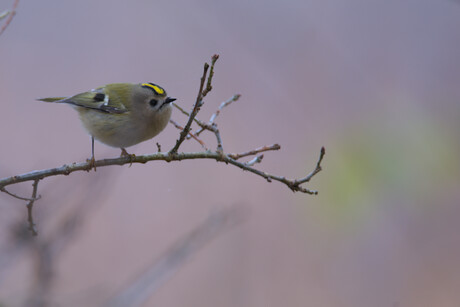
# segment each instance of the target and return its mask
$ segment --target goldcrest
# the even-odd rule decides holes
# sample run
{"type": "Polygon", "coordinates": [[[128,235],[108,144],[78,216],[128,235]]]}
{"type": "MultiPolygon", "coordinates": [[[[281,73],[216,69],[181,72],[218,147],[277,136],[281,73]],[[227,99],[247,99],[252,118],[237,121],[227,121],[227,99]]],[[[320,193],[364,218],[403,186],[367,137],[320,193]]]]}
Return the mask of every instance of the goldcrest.
{"type": "Polygon", "coordinates": [[[113,83],[82,93],[69,97],[54,97],[37,99],[44,102],[66,103],[72,105],[78,112],[83,125],[92,137],[92,161],[94,161],[94,139],[113,147],[122,148],[122,155],[127,155],[126,148],[155,137],[167,126],[172,112],[171,102],[177,100],[167,96],[166,91],[161,87],[153,83],[132,84],[128,83],[113,83]]]}

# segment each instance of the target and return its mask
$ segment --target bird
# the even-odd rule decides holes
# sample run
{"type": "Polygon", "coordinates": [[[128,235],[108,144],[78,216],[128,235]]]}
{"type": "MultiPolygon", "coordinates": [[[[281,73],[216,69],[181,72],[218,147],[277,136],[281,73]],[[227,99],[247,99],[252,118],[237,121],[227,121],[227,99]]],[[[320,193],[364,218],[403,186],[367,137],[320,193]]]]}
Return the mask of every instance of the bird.
{"type": "Polygon", "coordinates": [[[171,103],[177,99],[168,96],[164,88],[154,83],[112,83],[68,97],[58,97],[38,98],[39,101],[68,104],[78,111],[81,122],[91,137],[92,144],[91,167],[95,166],[94,145],[94,138],[107,146],[121,148],[121,156],[134,156],[127,153],[126,148],[150,139],[159,134],[167,125],[170,119],[172,111],[171,103]]]}

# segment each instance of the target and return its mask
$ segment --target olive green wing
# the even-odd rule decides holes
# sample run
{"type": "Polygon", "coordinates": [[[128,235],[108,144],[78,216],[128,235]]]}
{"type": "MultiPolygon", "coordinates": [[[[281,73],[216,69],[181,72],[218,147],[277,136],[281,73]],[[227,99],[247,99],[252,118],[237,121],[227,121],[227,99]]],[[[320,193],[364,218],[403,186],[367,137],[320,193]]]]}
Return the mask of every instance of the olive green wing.
{"type": "Polygon", "coordinates": [[[114,86],[108,85],[87,92],[81,93],[71,97],[53,97],[37,99],[41,101],[60,103],[66,103],[85,108],[97,110],[109,113],[124,113],[129,111],[126,106],[126,102],[129,97],[129,93],[125,93],[124,91],[113,89],[114,86]]]}

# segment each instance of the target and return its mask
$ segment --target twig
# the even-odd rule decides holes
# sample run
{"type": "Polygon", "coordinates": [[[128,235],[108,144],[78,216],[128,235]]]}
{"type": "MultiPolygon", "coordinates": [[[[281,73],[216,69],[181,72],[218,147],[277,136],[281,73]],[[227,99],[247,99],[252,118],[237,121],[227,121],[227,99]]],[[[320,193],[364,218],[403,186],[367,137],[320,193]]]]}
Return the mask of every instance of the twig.
{"type": "Polygon", "coordinates": [[[303,183],[309,182],[313,176],[317,175],[316,174],[322,170],[321,163],[325,155],[325,149],[326,148],[322,147],[320,152],[320,156],[318,161],[316,167],[310,174],[303,178],[295,181],[296,184],[299,185],[303,183]]]}
{"type": "MultiPolygon", "coordinates": [[[[209,67],[210,67],[208,63],[205,63],[202,78],[201,76],[199,91],[192,112],[190,113],[188,121],[183,130],[181,131],[179,139],[176,141],[176,145],[169,151],[169,154],[172,155],[176,154],[180,146],[190,132],[191,126],[196,116],[199,111],[201,106],[204,104],[203,99],[212,89],[212,80],[214,73],[214,68],[215,64],[219,57],[220,56],[216,54],[212,56],[210,72],[207,78],[207,83],[206,78],[209,67]],[[203,87],[206,81],[206,88],[203,87]]],[[[219,135],[218,140],[221,139],[219,135]]],[[[219,149],[219,143],[218,146],[219,149]]]]}
{"type": "Polygon", "coordinates": [[[28,201],[28,204],[26,205],[28,213],[28,220],[29,226],[28,228],[31,232],[33,236],[37,236],[38,234],[35,225],[32,213],[33,207],[34,202],[39,199],[41,198],[41,195],[37,196],[37,192],[39,179],[35,179],[33,185],[33,189],[32,194],[30,198],[22,197],[8,191],[4,186],[0,187],[0,191],[1,191],[17,199],[21,200],[28,201]]]}
{"type": "MultiPolygon", "coordinates": [[[[189,132],[189,136],[196,140],[205,150],[208,150],[204,142],[201,140],[195,135],[191,132],[189,132]]],[[[170,122],[172,124],[178,129],[181,130],[185,129],[184,128],[178,124],[178,123],[171,119],[170,122]]]]}
{"type": "MultiPolygon", "coordinates": [[[[34,199],[19,196],[15,194],[10,192],[3,187],[1,187],[0,190],[1,191],[15,198],[20,200],[29,201],[33,200],[34,199]]],[[[36,198],[38,199],[41,197],[36,198]]]]}
{"type": "MultiPolygon", "coordinates": [[[[229,163],[251,172],[264,178],[269,182],[271,182],[274,180],[283,183],[289,187],[293,192],[300,192],[308,194],[317,195],[318,193],[317,191],[311,190],[301,187],[301,182],[297,180],[289,180],[284,177],[272,175],[267,173],[248,166],[245,164],[232,159],[227,156],[224,156],[228,158],[225,162],[229,163]]],[[[314,172],[312,172],[313,176],[310,177],[310,179],[322,169],[320,165],[322,158],[321,156],[317,164],[317,167],[314,172]],[[317,169],[319,165],[319,170],[317,169]]],[[[321,152],[323,153],[323,149],[321,152]]]]}
{"type": "Polygon", "coordinates": [[[33,190],[32,195],[28,204],[27,205],[28,216],[29,230],[33,233],[31,234],[37,237],[38,233],[35,226],[36,225],[34,221],[32,212],[34,203],[38,198],[37,199],[37,194],[39,179],[35,179],[33,185],[33,190]]]}
{"type": "Polygon", "coordinates": [[[211,66],[207,83],[206,87],[202,93],[202,97],[201,99],[205,97],[212,89],[212,79],[214,75],[214,68],[215,64],[219,57],[219,55],[218,54],[214,54],[212,57],[211,62],[211,66]]]}
{"type": "MultiPolygon", "coordinates": [[[[233,102],[238,100],[242,96],[239,94],[235,94],[237,95],[232,96],[229,100],[222,102],[218,109],[211,117],[208,123],[205,123],[195,118],[194,119],[195,123],[201,127],[194,133],[197,138],[202,132],[206,130],[210,131],[214,133],[216,137],[217,147],[216,151],[223,152],[223,147],[219,129],[218,130],[217,124],[213,123],[222,110],[224,108],[233,102]]],[[[174,106],[178,109],[184,114],[188,116],[191,115],[175,103],[174,106]]],[[[211,66],[211,71],[212,73],[215,62],[214,60],[211,66]]],[[[191,134],[186,137],[188,139],[193,137],[191,134]]],[[[211,72],[209,77],[211,79],[211,72]]],[[[209,85],[209,78],[208,83],[209,85]]],[[[218,56],[216,59],[217,60],[218,56]]]]}
{"type": "Polygon", "coordinates": [[[13,2],[13,7],[11,11],[9,11],[9,15],[4,24],[0,29],[0,35],[3,33],[11,22],[16,13],[16,9],[19,3],[19,0],[15,0],[14,4],[13,2]]]}
{"type": "Polygon", "coordinates": [[[245,163],[248,166],[252,166],[256,164],[257,163],[261,163],[264,156],[263,154],[258,156],[257,156],[251,160],[245,163]]]}
{"type": "Polygon", "coordinates": [[[255,155],[259,153],[269,151],[273,151],[281,149],[281,146],[278,144],[274,144],[269,146],[264,146],[250,151],[239,154],[228,154],[229,157],[235,160],[237,160],[243,157],[255,155]]]}
{"type": "Polygon", "coordinates": [[[241,94],[236,94],[229,99],[229,100],[222,102],[218,109],[211,117],[210,119],[210,123],[212,123],[214,122],[216,118],[220,113],[223,109],[224,108],[228,106],[233,102],[237,101],[241,96],[241,94]]]}
{"type": "MultiPolygon", "coordinates": [[[[219,152],[223,152],[223,147],[219,129],[218,129],[216,124],[214,123],[207,124],[198,119],[194,118],[195,123],[196,123],[200,126],[201,132],[205,130],[213,132],[215,134],[217,143],[217,149],[215,149],[219,152]]],[[[173,105],[178,109],[184,114],[188,116],[190,116],[190,114],[184,110],[179,106],[176,104],[173,105]]],[[[190,133],[187,137],[187,139],[188,139],[192,137],[190,133]]],[[[196,138],[198,136],[196,132],[195,134],[196,138]]]]}
{"type": "Polygon", "coordinates": [[[200,108],[203,104],[202,97],[203,99],[203,88],[206,80],[207,72],[209,68],[209,64],[205,63],[203,71],[203,74],[201,78],[199,90],[193,109],[189,117],[189,119],[183,130],[181,131],[179,139],[176,142],[175,146],[169,151],[170,155],[172,155],[176,154],[180,146],[183,142],[190,131],[191,125],[193,121],[200,109],[200,108]]]}
{"type": "MultiPolygon", "coordinates": [[[[174,102],[172,102],[172,105],[175,107],[182,113],[188,117],[190,116],[190,113],[186,111],[181,107],[174,102]]],[[[203,125],[207,125],[199,120],[200,119],[195,118],[192,120],[200,126],[203,125]]]]}
{"type": "MultiPolygon", "coordinates": [[[[211,117],[207,125],[212,125],[217,117],[219,115],[223,108],[224,108],[229,105],[233,102],[238,100],[241,96],[240,94],[236,94],[226,101],[222,102],[218,109],[216,111],[211,117]]],[[[200,125],[200,129],[195,132],[195,135],[199,136],[206,128],[202,126],[206,126],[206,124],[202,123],[203,124],[197,123],[200,125]]]]}
{"type": "Polygon", "coordinates": [[[214,123],[213,123],[210,128],[211,131],[214,132],[214,133],[216,137],[217,147],[216,151],[222,153],[223,153],[223,147],[221,138],[219,129],[218,129],[216,124],[214,123]]]}

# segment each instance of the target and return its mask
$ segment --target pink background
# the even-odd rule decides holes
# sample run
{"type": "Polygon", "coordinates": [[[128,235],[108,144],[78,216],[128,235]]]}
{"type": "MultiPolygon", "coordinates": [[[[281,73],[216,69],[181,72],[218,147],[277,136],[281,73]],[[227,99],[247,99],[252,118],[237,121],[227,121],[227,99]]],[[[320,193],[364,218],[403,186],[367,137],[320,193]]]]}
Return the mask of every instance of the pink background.
{"type": "MultiPolygon", "coordinates": [[[[294,194],[284,186],[210,160],[111,167],[43,180],[38,188],[42,198],[35,205],[35,216],[40,234],[33,245],[17,232],[26,225],[25,203],[0,194],[0,305],[21,306],[37,292],[37,248],[44,242],[53,245],[49,288],[40,290],[50,306],[99,306],[126,287],[172,246],[215,211],[236,205],[248,212],[244,222],[216,236],[192,256],[146,300],[148,306],[458,306],[460,283],[460,174],[460,2],[452,0],[204,1],[109,1],[99,0],[59,1],[21,1],[15,18],[0,39],[0,177],[82,161],[90,156],[90,142],[74,110],[66,106],[35,102],[38,97],[70,95],[112,82],[156,82],[188,110],[196,96],[203,63],[216,53],[221,56],[216,66],[214,88],[198,118],[207,119],[221,102],[240,92],[241,99],[226,109],[218,119],[226,152],[240,152],[280,142],[282,151],[267,153],[259,169],[291,178],[301,177],[314,168],[321,145],[327,148],[323,171],[306,186],[321,193],[317,196],[294,194]],[[61,226],[77,215],[83,214],[71,236],[61,226]]],[[[159,137],[128,149],[131,154],[155,153],[158,141],[164,150],[172,147],[179,133],[171,124],[159,137]]],[[[118,157],[119,150],[97,143],[96,158],[118,157]]],[[[30,183],[9,188],[22,195],[30,194],[30,183]]],[[[181,150],[200,151],[199,145],[189,140],[181,150]]],[[[183,124],[187,118],[175,111],[172,118],[183,124]]],[[[1,0],[0,11],[11,7],[13,1],[1,0]]],[[[213,147],[213,136],[203,137],[213,147]]]]}

